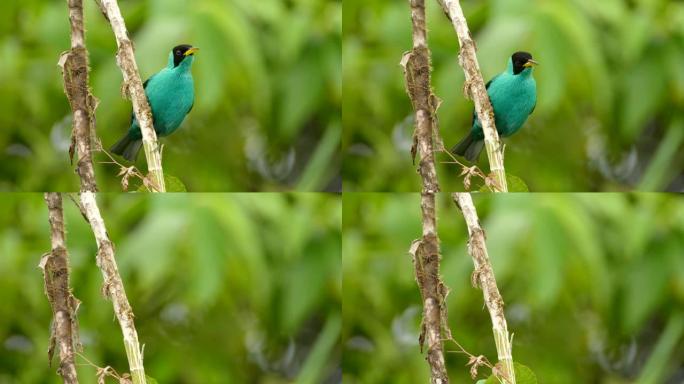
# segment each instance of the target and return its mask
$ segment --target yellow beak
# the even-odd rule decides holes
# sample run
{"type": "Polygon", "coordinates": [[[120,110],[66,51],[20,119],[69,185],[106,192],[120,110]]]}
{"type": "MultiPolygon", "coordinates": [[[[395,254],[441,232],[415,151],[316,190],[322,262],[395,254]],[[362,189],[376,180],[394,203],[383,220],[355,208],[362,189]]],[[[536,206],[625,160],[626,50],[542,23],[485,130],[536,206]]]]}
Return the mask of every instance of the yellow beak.
{"type": "Polygon", "coordinates": [[[184,53],[184,56],[192,55],[193,54],[199,50],[199,48],[195,47],[193,47],[189,49],[184,53]]]}
{"type": "Polygon", "coordinates": [[[530,59],[523,65],[523,67],[528,68],[538,65],[540,64],[537,61],[530,59]]]}

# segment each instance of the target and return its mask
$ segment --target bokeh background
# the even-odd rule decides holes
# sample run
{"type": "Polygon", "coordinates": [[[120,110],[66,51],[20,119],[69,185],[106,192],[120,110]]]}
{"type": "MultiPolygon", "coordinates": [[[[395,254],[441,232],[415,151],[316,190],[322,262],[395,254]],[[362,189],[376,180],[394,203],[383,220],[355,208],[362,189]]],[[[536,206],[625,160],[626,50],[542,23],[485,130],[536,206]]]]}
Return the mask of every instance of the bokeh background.
{"type": "MultiPolygon", "coordinates": [[[[129,299],[134,310],[136,325],[144,352],[146,373],[161,383],[341,383],[341,349],[339,342],[341,323],[341,200],[339,196],[320,194],[175,194],[166,195],[100,194],[97,199],[110,236],[116,247],[116,257],[129,299]]],[[[48,368],[47,349],[52,312],[44,294],[42,273],[37,266],[42,254],[50,250],[50,241],[46,207],[41,194],[10,194],[0,200],[0,352],[0,384],[62,383],[56,374],[57,360],[48,368]]],[[[96,244],[90,229],[72,202],[65,198],[64,203],[73,292],[82,302],[78,313],[84,357],[101,367],[110,365],[120,373],[128,371],[119,325],[115,319],[111,305],[101,294],[102,276],[95,264],[96,244]]],[[[96,369],[77,357],[80,383],[96,383],[96,369]]]]}
{"type": "MultiPolygon", "coordinates": [[[[513,334],[513,357],[535,371],[539,383],[654,384],[679,384],[684,379],[684,200],[675,194],[518,194],[475,197],[475,202],[487,239],[487,245],[499,288],[504,300],[509,329],[513,334]]],[[[429,370],[418,344],[421,302],[408,249],[412,241],[420,236],[420,196],[416,194],[350,194],[343,196],[343,366],[345,383],[386,383],[401,384],[426,383],[429,379],[429,370]]],[[[442,253],[442,277],[450,292],[447,298],[449,324],[454,336],[469,352],[497,360],[489,315],[484,306],[481,290],[471,287],[472,261],[466,251],[467,230],[461,214],[447,194],[438,199],[438,227],[442,253]]],[[[452,382],[471,383],[465,355],[447,352],[447,367],[452,382]]],[[[445,350],[456,351],[457,347],[447,342],[445,350]]]]}
{"type": "MultiPolygon", "coordinates": [[[[341,0],[146,0],[142,1],[120,0],[119,4],[135,46],[138,65],[143,80],[165,67],[171,48],[180,43],[189,43],[201,48],[193,65],[196,93],[195,105],[179,130],[164,140],[163,162],[166,173],[180,179],[190,191],[312,190],[341,190],[339,146],[341,131],[341,0]]],[[[0,190],[21,191],[78,191],[78,180],[69,164],[67,151],[71,129],[71,114],[63,89],[61,73],[57,63],[60,53],[70,48],[67,2],[55,0],[29,0],[20,2],[5,1],[0,4],[0,100],[0,190]]],[[[131,104],[121,96],[122,75],[115,62],[116,44],[110,27],[93,1],[84,1],[87,45],[90,54],[91,84],[94,95],[101,101],[96,111],[98,135],[107,149],[127,130],[130,122],[131,104]]],[[[100,191],[121,191],[116,165],[100,164],[95,168],[100,191]]],[[[141,153],[136,164],[146,172],[145,160],[141,153]]],[[[103,153],[94,158],[99,163],[110,160],[103,153]]]]}
{"type": "MultiPolygon", "coordinates": [[[[538,89],[537,108],[522,130],[507,140],[505,159],[507,171],[523,179],[532,191],[684,190],[684,13],[684,3],[680,1],[656,0],[462,0],[462,5],[478,48],[478,59],[486,81],[504,70],[511,53],[520,50],[530,51],[541,64],[534,72],[538,89]]],[[[409,155],[413,125],[412,109],[406,93],[400,61],[403,53],[411,48],[411,27],[408,1],[372,0],[346,0],[343,9],[343,175],[346,191],[418,191],[417,177],[409,155]]],[[[441,133],[447,147],[453,146],[469,131],[473,104],[462,96],[463,73],[458,64],[458,43],[452,26],[435,0],[427,0],[428,45],[432,51],[434,93],[444,101],[438,112],[441,133]]],[[[438,168],[443,191],[464,190],[459,167],[449,164],[438,168]]],[[[488,171],[486,156],[481,155],[479,166],[488,171]]],[[[451,160],[444,154],[438,154],[438,163],[451,160]]]]}

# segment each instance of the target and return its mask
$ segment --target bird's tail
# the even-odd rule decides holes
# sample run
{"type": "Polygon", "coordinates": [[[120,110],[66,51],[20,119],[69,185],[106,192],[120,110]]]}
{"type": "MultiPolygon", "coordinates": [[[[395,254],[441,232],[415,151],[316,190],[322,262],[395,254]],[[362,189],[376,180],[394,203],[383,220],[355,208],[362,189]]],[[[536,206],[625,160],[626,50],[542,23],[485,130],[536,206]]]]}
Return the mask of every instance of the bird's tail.
{"type": "Polygon", "coordinates": [[[472,162],[477,161],[482,150],[484,146],[484,140],[479,140],[475,138],[471,132],[451,149],[451,152],[456,155],[463,156],[467,160],[472,162]]]}
{"type": "Polygon", "coordinates": [[[112,146],[110,150],[114,153],[123,156],[127,161],[135,162],[142,145],[142,139],[135,139],[131,138],[128,134],[125,134],[119,141],[112,146]]]}

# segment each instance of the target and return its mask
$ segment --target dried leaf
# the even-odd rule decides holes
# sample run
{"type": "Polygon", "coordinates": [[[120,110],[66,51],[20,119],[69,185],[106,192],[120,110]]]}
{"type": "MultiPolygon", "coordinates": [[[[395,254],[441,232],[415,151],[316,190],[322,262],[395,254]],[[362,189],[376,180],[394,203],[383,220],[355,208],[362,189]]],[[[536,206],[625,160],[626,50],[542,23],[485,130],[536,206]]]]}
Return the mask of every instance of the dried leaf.
{"type": "Polygon", "coordinates": [[[407,68],[407,65],[411,57],[413,52],[411,51],[405,51],[400,62],[400,64],[404,70],[405,72],[407,68]]]}
{"type": "Polygon", "coordinates": [[[45,273],[45,271],[46,265],[48,261],[52,254],[49,252],[44,254],[43,254],[39,263],[38,267],[45,273]]]}
{"type": "Polygon", "coordinates": [[[505,371],[501,362],[497,362],[493,367],[492,370],[492,374],[497,377],[503,379],[503,382],[508,382],[509,380],[507,376],[505,375],[505,371]]]}
{"type": "Polygon", "coordinates": [[[422,242],[422,239],[416,239],[412,241],[409,251],[412,257],[416,257],[416,254],[422,242]]]}
{"type": "Polygon", "coordinates": [[[485,186],[491,191],[497,191],[501,189],[493,174],[490,174],[485,177],[485,186]]]}
{"type": "Polygon", "coordinates": [[[123,191],[128,191],[129,181],[130,178],[135,176],[137,172],[135,166],[127,167],[122,166],[120,169],[119,174],[118,172],[117,177],[122,177],[121,182],[122,187],[123,191]]]}
{"type": "Polygon", "coordinates": [[[478,355],[480,356],[470,356],[469,361],[466,365],[466,366],[470,366],[470,374],[472,379],[475,379],[477,376],[479,367],[484,366],[486,366],[488,362],[486,358],[482,355],[478,355]]]}

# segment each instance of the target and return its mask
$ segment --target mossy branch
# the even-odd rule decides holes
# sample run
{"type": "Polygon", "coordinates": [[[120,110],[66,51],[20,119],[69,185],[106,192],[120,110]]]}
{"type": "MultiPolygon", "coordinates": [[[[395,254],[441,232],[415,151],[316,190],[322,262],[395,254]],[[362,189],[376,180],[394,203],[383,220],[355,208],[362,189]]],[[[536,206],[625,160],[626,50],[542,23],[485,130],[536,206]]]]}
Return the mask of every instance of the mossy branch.
{"type": "Polygon", "coordinates": [[[48,352],[48,358],[51,365],[55,347],[59,348],[60,363],[58,372],[62,377],[65,384],[78,384],[77,372],[75,367],[74,354],[80,347],[78,341],[78,325],[76,313],[81,302],[72,295],[70,283],[68,252],[66,246],[62,199],[61,193],[46,193],[45,198],[48,208],[48,215],[51,233],[51,251],[42,257],[39,266],[43,272],[46,295],[51,306],[53,314],[53,319],[48,352]]]}
{"type": "Polygon", "coordinates": [[[88,53],[86,47],[82,0],[68,0],[69,17],[71,29],[71,49],[61,54],[58,64],[62,70],[65,94],[67,95],[73,115],[72,143],[69,152],[72,159],[75,151],[77,156],[77,166],[76,170],[80,178],[81,186],[79,190],[97,192],[97,187],[92,158],[92,140],[95,136],[95,127],[94,110],[97,105],[97,101],[90,92],[89,79],[88,53]]]}
{"type": "Polygon", "coordinates": [[[412,50],[404,54],[401,61],[405,76],[406,88],[416,114],[416,124],[412,154],[414,158],[417,152],[419,159],[419,171],[422,183],[421,203],[422,221],[422,237],[412,243],[409,252],[412,255],[416,279],[423,302],[423,318],[419,340],[421,348],[427,343],[427,360],[430,367],[432,384],[448,384],[449,381],[446,368],[442,340],[442,324],[446,324],[446,309],[444,305],[446,289],[441,280],[439,272],[440,266],[439,241],[436,225],[435,194],[439,191],[434,155],[434,138],[437,134],[435,112],[438,102],[432,91],[430,77],[430,53],[427,43],[426,17],[424,0],[410,0],[410,6],[412,25],[412,50]]]}

